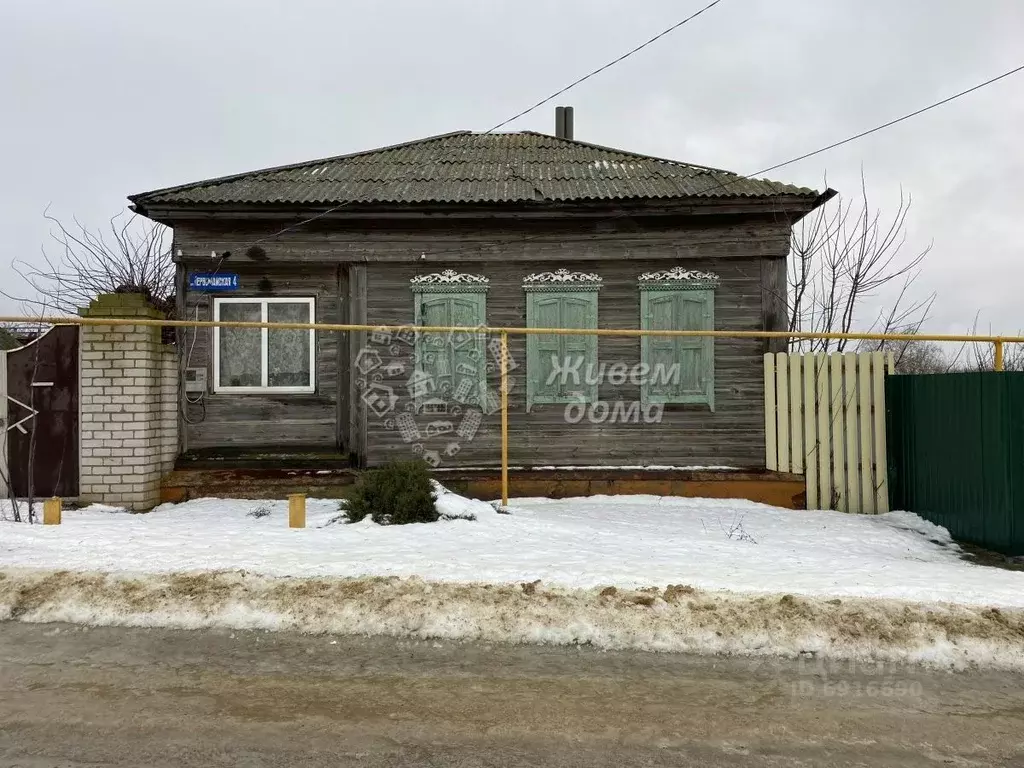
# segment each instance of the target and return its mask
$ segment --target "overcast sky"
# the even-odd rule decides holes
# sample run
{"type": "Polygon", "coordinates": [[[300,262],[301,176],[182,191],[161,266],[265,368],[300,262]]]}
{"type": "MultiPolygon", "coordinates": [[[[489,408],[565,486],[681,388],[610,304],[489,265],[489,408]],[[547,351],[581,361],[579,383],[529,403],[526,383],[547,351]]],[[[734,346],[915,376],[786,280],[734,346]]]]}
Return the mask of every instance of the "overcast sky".
{"type": "MultiPolygon", "coordinates": [[[[99,225],[124,206],[129,193],[235,172],[350,152],[459,129],[484,130],[700,8],[707,0],[385,0],[341,3],[324,0],[182,0],[162,4],[124,0],[0,0],[0,282],[15,286],[11,259],[35,259],[49,232],[42,211],[99,225]]],[[[558,99],[575,107],[577,139],[749,173],[886,121],[1024,63],[1024,3],[1019,0],[724,0],[718,6],[624,62],[558,99]]],[[[894,128],[769,174],[775,179],[813,186],[856,192],[862,168],[874,204],[891,211],[902,187],[914,200],[908,220],[908,254],[935,243],[914,291],[939,294],[928,328],[937,332],[964,331],[980,310],[982,328],[1006,333],[1024,328],[1019,295],[1024,274],[1024,239],[1019,222],[1024,211],[1024,78],[1024,72],[894,128]]],[[[552,132],[554,103],[507,127],[552,132]]]]}

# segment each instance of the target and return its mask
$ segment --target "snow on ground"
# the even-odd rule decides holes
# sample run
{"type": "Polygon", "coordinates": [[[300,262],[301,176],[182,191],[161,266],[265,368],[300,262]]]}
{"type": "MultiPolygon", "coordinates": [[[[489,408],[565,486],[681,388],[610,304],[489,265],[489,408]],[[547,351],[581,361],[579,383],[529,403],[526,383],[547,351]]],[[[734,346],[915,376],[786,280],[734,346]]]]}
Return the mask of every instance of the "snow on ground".
{"type": "Polygon", "coordinates": [[[307,529],[287,528],[287,502],[204,499],[159,507],[148,515],[129,514],[98,506],[65,511],[62,526],[0,523],[0,566],[136,573],[226,570],[266,576],[330,577],[417,576],[429,581],[509,583],[541,581],[546,585],[577,590],[612,585],[622,588],[684,584],[700,589],[760,594],[775,593],[823,597],[860,597],[1024,608],[1024,574],[963,562],[945,530],[905,511],[872,517],[833,512],[784,510],[745,501],[646,496],[601,496],[560,500],[518,499],[510,501],[511,514],[498,514],[491,505],[444,493],[438,502],[444,514],[477,517],[420,525],[381,527],[368,520],[352,525],[340,521],[337,501],[310,499],[307,504],[307,529]],[[258,519],[246,513],[265,504],[271,513],[258,519]]]}

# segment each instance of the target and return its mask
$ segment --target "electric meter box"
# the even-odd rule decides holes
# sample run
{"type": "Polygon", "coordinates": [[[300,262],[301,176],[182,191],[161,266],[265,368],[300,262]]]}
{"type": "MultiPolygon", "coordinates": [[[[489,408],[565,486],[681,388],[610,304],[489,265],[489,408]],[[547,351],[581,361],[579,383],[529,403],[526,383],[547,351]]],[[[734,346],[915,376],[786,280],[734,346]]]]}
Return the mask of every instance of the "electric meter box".
{"type": "Polygon", "coordinates": [[[207,369],[198,367],[185,368],[185,391],[188,393],[205,393],[207,389],[207,369]]]}

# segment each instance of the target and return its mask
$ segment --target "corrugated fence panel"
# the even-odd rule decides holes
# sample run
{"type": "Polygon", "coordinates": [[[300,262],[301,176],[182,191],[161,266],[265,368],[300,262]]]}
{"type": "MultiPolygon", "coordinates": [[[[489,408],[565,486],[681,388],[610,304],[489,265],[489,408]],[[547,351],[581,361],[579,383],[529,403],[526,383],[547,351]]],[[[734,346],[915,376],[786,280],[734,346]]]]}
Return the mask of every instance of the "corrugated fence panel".
{"type": "Polygon", "coordinates": [[[788,358],[785,354],[777,354],[776,359],[778,382],[778,439],[779,471],[790,472],[792,467],[791,444],[790,398],[789,383],[788,358]]]}
{"type": "Polygon", "coordinates": [[[888,510],[887,466],[885,430],[885,376],[892,368],[891,356],[880,353],[789,354],[780,353],[765,355],[765,400],[767,453],[770,458],[768,468],[805,474],[807,509],[835,509],[857,513],[872,513],[888,510]]]}
{"type": "MultiPolygon", "coordinates": [[[[789,431],[791,446],[791,472],[801,475],[804,471],[803,415],[802,408],[802,399],[799,395],[799,385],[791,385],[790,394],[790,427],[789,431]]],[[[790,381],[799,383],[802,379],[801,356],[779,353],[779,356],[787,358],[788,362],[790,381]]]]}
{"type": "Polygon", "coordinates": [[[805,483],[808,509],[819,509],[819,494],[816,419],[816,396],[814,355],[805,355],[801,360],[803,379],[801,393],[794,393],[801,398],[803,415],[803,432],[805,476],[805,483]]]}
{"type": "Polygon", "coordinates": [[[884,513],[888,511],[888,490],[885,455],[885,420],[884,399],[885,355],[880,351],[871,354],[872,404],[872,424],[874,445],[873,445],[871,469],[873,477],[875,500],[874,504],[876,513],[884,513]]]}
{"type": "MultiPolygon", "coordinates": [[[[765,409],[766,467],[772,471],[780,471],[781,464],[779,453],[780,438],[777,425],[782,424],[784,427],[785,422],[779,418],[778,409],[779,403],[776,393],[776,384],[775,357],[767,353],[764,358],[765,394],[765,409]]],[[[781,460],[785,461],[788,456],[781,460]]]]}
{"type": "Polygon", "coordinates": [[[948,529],[953,537],[1010,555],[1024,555],[1024,372],[984,372],[890,377],[886,383],[889,466],[889,491],[893,508],[910,510],[948,529]]]}
{"type": "Polygon", "coordinates": [[[858,357],[856,353],[846,353],[843,357],[843,401],[842,405],[846,440],[846,486],[847,502],[844,511],[857,512],[861,510],[860,478],[858,459],[860,447],[857,428],[857,363],[858,357]]]}
{"type": "Polygon", "coordinates": [[[840,511],[849,512],[846,479],[846,460],[845,423],[842,366],[844,357],[840,354],[831,354],[829,358],[830,396],[831,458],[831,467],[834,491],[838,498],[837,507],[840,511]]]}
{"type": "Polygon", "coordinates": [[[831,474],[831,409],[829,379],[828,357],[823,354],[816,354],[813,359],[814,375],[817,384],[815,405],[817,413],[816,454],[818,465],[818,495],[819,509],[833,509],[834,493],[831,474]]]}

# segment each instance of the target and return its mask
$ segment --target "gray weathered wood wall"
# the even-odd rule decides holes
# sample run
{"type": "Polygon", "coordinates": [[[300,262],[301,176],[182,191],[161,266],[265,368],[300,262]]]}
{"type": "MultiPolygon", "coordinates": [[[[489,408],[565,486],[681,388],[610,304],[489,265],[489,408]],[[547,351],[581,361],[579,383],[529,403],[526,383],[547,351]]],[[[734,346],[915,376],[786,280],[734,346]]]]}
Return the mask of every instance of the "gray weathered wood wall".
{"type": "MultiPolygon", "coordinates": [[[[718,339],[715,343],[715,413],[704,406],[666,405],[660,423],[592,423],[587,416],[576,424],[567,419],[565,404],[535,405],[526,413],[526,337],[509,336],[509,352],[518,367],[511,372],[512,390],[509,397],[510,464],[515,465],[632,465],[641,464],[763,466],[765,461],[763,394],[763,354],[766,343],[757,339],[718,339]]],[[[721,330],[760,330],[763,324],[759,259],[694,259],[686,266],[716,272],[723,278],[715,297],[716,327],[721,330]]],[[[598,272],[604,280],[598,302],[599,328],[639,328],[638,274],[666,266],[656,261],[628,262],[565,262],[565,268],[598,272]]],[[[528,273],[552,266],[543,263],[489,264],[460,264],[462,270],[485,275],[491,280],[486,300],[487,322],[490,326],[525,327],[526,300],[521,281],[528,273]]],[[[369,303],[367,320],[371,324],[412,324],[414,307],[409,279],[428,270],[411,266],[377,264],[368,268],[369,303]]],[[[445,433],[418,443],[443,455],[452,442],[460,446],[457,455],[443,459],[443,466],[492,466],[500,460],[500,415],[487,416],[472,441],[445,433]]],[[[367,413],[367,458],[370,465],[412,456],[413,444],[404,442],[390,415],[379,417],[367,413]]],[[[373,346],[381,352],[384,368],[399,362],[406,373],[381,379],[399,395],[396,412],[408,410],[407,378],[412,366],[411,347],[402,344],[373,346]]],[[[602,337],[598,344],[598,363],[634,365],[640,362],[639,338],[602,337]]],[[[640,399],[640,387],[632,383],[614,384],[605,376],[598,386],[598,398],[613,407],[620,401],[625,409],[640,399]]],[[[431,423],[449,421],[457,428],[461,417],[418,414],[415,418],[422,435],[429,434],[431,423]]],[[[487,384],[497,392],[499,377],[492,371],[487,384]]]]}
{"type": "MultiPolygon", "coordinates": [[[[186,329],[181,343],[186,366],[207,368],[208,391],[200,403],[186,403],[184,409],[184,448],[188,450],[210,448],[293,447],[332,449],[338,444],[338,375],[339,369],[338,334],[317,333],[316,392],[311,394],[230,394],[213,392],[214,372],[212,368],[212,329],[186,329]]],[[[221,267],[222,271],[239,273],[241,289],[230,294],[186,293],[184,308],[187,319],[212,320],[212,299],[215,295],[246,296],[291,296],[316,298],[316,322],[339,322],[341,307],[339,299],[339,266],[306,266],[300,271],[288,268],[242,264],[221,267]],[[262,280],[270,281],[269,291],[260,291],[262,280]]],[[[208,261],[193,268],[211,271],[216,264],[208,261]]]]}
{"type": "MultiPolygon", "coordinates": [[[[210,251],[233,252],[221,269],[241,274],[243,295],[254,294],[262,276],[272,281],[275,295],[316,295],[318,321],[366,321],[373,324],[413,323],[414,304],[408,281],[415,275],[450,268],[487,275],[491,282],[487,297],[487,323],[492,326],[525,326],[525,296],[520,282],[527,273],[561,267],[599,272],[605,281],[599,300],[600,327],[637,328],[639,321],[638,274],[676,264],[718,272],[723,281],[716,295],[716,328],[723,330],[781,330],[786,326],[785,259],[789,244],[789,223],[769,217],[720,216],[706,219],[674,219],[638,226],[633,222],[478,222],[469,221],[365,223],[317,221],[263,242],[259,263],[246,255],[247,244],[280,230],[281,222],[248,220],[176,223],[174,248],[189,270],[211,269],[210,251]]],[[[525,410],[525,338],[511,337],[510,352],[517,363],[510,400],[510,455],[512,465],[650,464],[764,466],[762,353],[771,346],[760,340],[716,340],[715,351],[716,412],[699,407],[666,406],[661,424],[567,424],[563,405],[536,406],[529,415],[525,410]]],[[[362,455],[370,466],[414,454],[389,422],[366,409],[350,367],[364,340],[351,338],[338,345],[335,333],[319,335],[317,395],[208,395],[206,418],[186,427],[186,447],[340,444],[362,455]]],[[[497,465],[500,455],[498,414],[487,417],[472,441],[441,435],[420,444],[427,450],[440,450],[459,441],[459,453],[444,458],[442,466],[497,465]]],[[[599,342],[599,363],[639,362],[639,339],[603,339],[599,342]]],[[[638,386],[603,383],[598,391],[601,400],[639,401],[638,386]]],[[[208,365],[208,333],[200,331],[191,354],[192,365],[208,365]]],[[[208,299],[187,294],[188,316],[207,317],[208,299]]],[[[411,369],[411,356],[383,349],[385,362],[401,362],[411,369]]],[[[405,396],[404,376],[382,381],[405,396]]],[[[422,429],[440,417],[416,416],[422,429]]],[[[496,374],[488,383],[497,389],[496,374]]]]}

